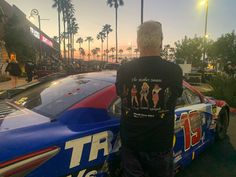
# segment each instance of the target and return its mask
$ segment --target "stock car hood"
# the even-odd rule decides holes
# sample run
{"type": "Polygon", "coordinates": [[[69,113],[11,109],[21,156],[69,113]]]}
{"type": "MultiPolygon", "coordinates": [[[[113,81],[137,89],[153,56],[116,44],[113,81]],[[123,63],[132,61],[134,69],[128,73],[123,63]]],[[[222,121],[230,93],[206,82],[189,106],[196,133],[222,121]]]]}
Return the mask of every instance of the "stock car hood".
{"type": "Polygon", "coordinates": [[[24,108],[21,108],[11,103],[5,101],[1,101],[3,102],[0,102],[0,132],[4,132],[10,130],[26,127],[34,125],[50,122],[50,118],[48,118],[44,116],[29,110],[24,108]]]}

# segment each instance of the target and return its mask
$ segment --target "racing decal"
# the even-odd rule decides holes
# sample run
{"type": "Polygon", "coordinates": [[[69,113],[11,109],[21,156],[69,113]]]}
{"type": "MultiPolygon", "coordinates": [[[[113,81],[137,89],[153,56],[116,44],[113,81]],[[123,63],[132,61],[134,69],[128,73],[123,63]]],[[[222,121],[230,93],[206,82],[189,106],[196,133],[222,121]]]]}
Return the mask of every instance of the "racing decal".
{"type": "Polygon", "coordinates": [[[15,101],[14,103],[18,105],[22,105],[21,106],[25,104],[27,102],[28,98],[29,97],[24,97],[20,98],[20,99],[15,101]]]}
{"type": "MultiPolygon", "coordinates": [[[[80,171],[76,177],[95,177],[96,176],[98,172],[96,170],[88,171],[85,169],[81,171],[80,171]]],[[[74,177],[72,175],[68,175],[67,177],[74,177]]]]}
{"type": "Polygon", "coordinates": [[[175,151],[173,157],[174,155],[174,163],[176,163],[182,159],[182,151],[181,150],[175,153],[175,151]]]}
{"type": "Polygon", "coordinates": [[[202,135],[202,127],[201,114],[197,111],[192,111],[190,112],[186,112],[182,113],[180,119],[182,123],[182,126],[184,134],[184,149],[185,151],[189,150],[192,146],[194,146],[200,142],[202,135]]]}
{"type": "Polygon", "coordinates": [[[65,146],[65,150],[72,149],[72,153],[69,168],[73,168],[79,166],[81,163],[84,147],[87,144],[91,145],[90,146],[90,152],[87,161],[89,162],[97,159],[98,158],[98,154],[100,150],[103,152],[103,156],[106,156],[112,153],[116,152],[120,149],[121,145],[119,136],[117,136],[113,147],[111,143],[113,139],[113,133],[110,131],[105,131],[103,132],[102,132],[91,135],[76,139],[72,140],[66,142],[65,146]]]}
{"type": "Polygon", "coordinates": [[[46,162],[57,154],[59,153],[60,149],[59,147],[54,146],[46,149],[45,149],[22,156],[15,159],[10,160],[6,162],[0,163],[0,175],[1,177],[5,176],[3,177],[9,176],[7,177],[14,176],[24,176],[27,174],[28,174],[35,169],[46,162]]]}
{"type": "Polygon", "coordinates": [[[195,152],[193,150],[192,155],[192,160],[196,159],[195,158],[195,152]]]}

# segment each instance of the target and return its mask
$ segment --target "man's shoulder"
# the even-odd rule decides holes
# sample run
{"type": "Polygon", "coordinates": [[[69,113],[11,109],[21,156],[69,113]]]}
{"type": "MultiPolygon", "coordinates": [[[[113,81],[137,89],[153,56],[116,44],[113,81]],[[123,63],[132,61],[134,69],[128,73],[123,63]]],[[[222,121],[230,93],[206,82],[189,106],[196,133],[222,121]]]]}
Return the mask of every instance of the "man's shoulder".
{"type": "Polygon", "coordinates": [[[133,69],[134,64],[135,66],[137,62],[136,60],[133,60],[122,64],[119,68],[118,71],[129,71],[132,67],[133,69]]]}
{"type": "Polygon", "coordinates": [[[177,64],[173,62],[165,60],[162,61],[170,68],[168,69],[170,69],[174,71],[182,72],[182,71],[181,67],[177,64]]]}

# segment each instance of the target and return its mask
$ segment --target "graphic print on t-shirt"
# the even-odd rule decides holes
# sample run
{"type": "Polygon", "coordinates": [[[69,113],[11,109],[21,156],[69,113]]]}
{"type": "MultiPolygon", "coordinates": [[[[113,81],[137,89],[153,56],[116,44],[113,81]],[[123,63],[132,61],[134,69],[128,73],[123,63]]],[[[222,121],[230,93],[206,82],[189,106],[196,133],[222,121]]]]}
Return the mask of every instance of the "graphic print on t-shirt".
{"type": "Polygon", "coordinates": [[[138,91],[137,90],[136,85],[133,84],[131,91],[131,103],[133,107],[134,105],[134,100],[136,104],[136,106],[139,106],[137,95],[138,91]]]}
{"type": "Polygon", "coordinates": [[[147,97],[149,93],[149,84],[148,86],[147,82],[143,82],[140,93],[141,97],[140,98],[140,105],[142,108],[143,104],[143,99],[145,101],[146,105],[146,107],[149,107],[149,102],[147,97]]]}
{"type": "Polygon", "coordinates": [[[124,90],[123,92],[124,98],[122,99],[127,101],[125,105],[126,109],[126,111],[131,113],[131,117],[138,118],[150,118],[159,117],[163,118],[165,114],[168,110],[165,109],[166,97],[165,99],[166,93],[166,88],[163,84],[161,79],[155,78],[138,78],[136,77],[131,79],[131,84],[129,84],[124,90]],[[127,94],[128,91],[128,96],[127,94]]]}
{"type": "Polygon", "coordinates": [[[159,92],[161,89],[158,84],[155,84],[153,90],[152,89],[152,94],[153,108],[156,108],[159,100],[159,92]]]}

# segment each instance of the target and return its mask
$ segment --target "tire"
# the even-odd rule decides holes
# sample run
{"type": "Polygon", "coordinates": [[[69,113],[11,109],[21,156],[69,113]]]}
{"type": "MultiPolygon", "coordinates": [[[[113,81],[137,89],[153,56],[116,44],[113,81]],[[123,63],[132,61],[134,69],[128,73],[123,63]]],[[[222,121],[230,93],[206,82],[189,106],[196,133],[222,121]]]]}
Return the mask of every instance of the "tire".
{"type": "Polygon", "coordinates": [[[227,133],[227,131],[229,124],[229,114],[227,110],[223,108],[220,112],[219,115],[219,117],[217,121],[216,130],[216,139],[218,140],[222,140],[226,137],[227,133]]]}

